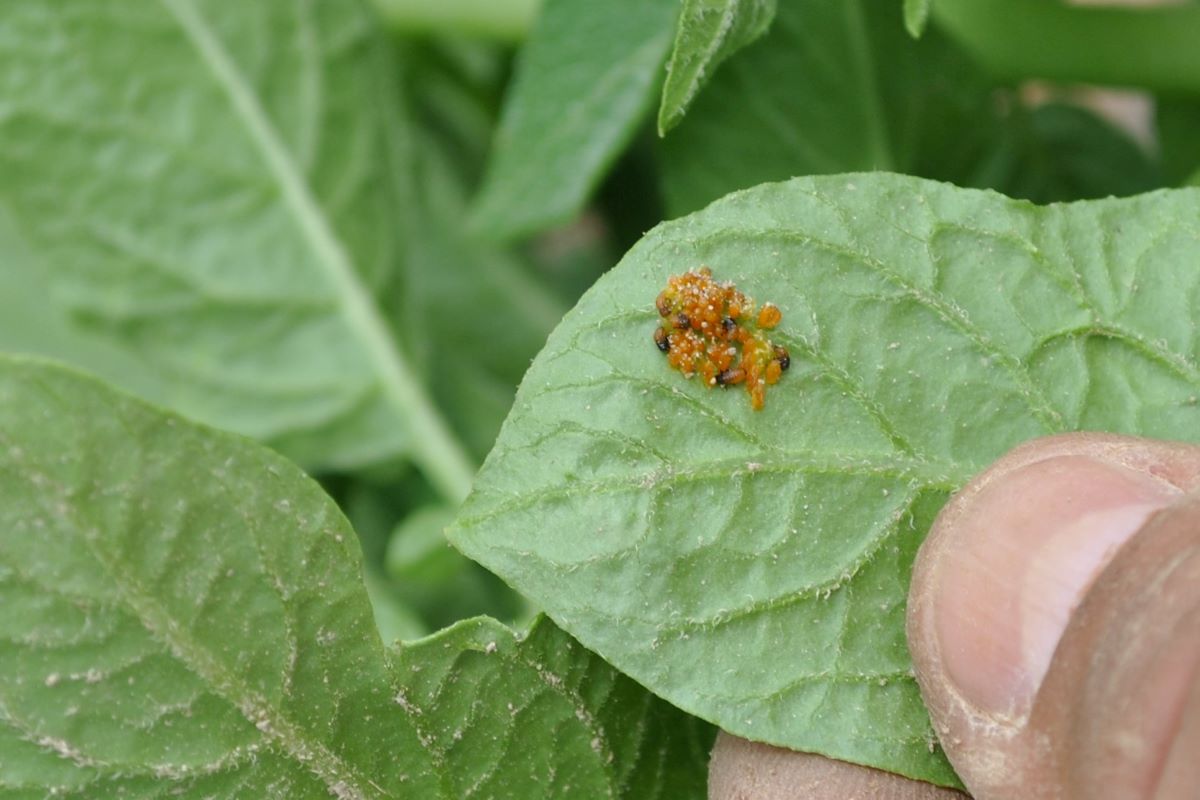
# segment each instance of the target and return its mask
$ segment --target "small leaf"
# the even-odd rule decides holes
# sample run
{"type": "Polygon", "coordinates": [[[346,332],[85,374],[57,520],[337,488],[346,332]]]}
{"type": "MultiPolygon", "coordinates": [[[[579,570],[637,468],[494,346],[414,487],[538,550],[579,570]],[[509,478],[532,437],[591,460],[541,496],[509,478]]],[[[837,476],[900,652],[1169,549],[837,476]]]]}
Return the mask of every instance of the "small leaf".
{"type": "Polygon", "coordinates": [[[385,562],[388,572],[398,580],[408,583],[417,583],[435,587],[448,581],[465,568],[470,563],[450,547],[442,532],[454,518],[454,509],[440,506],[428,506],[414,512],[397,525],[389,541],[385,562]]]}
{"type": "Polygon", "coordinates": [[[921,37],[928,23],[929,16],[932,6],[932,0],[904,0],[903,8],[905,27],[914,39],[921,37]]]}
{"type": "Polygon", "coordinates": [[[449,536],[465,553],[501,575],[583,643],[653,692],[735,734],[953,786],[956,778],[939,750],[912,676],[904,634],[904,610],[912,559],[933,518],[950,493],[1010,446],[1042,434],[1083,428],[1200,442],[1200,342],[1193,303],[1200,286],[1200,191],[1186,190],[1046,207],[908,177],[874,173],[798,179],[741,192],[648,234],[564,319],[530,369],[495,448],[449,536]],[[771,336],[790,350],[791,368],[767,394],[765,410],[753,412],[741,391],[706,388],[670,369],[651,338],[659,319],[654,299],[669,277],[703,264],[758,300],[776,302],[784,317],[771,336]]]}
{"type": "Polygon", "coordinates": [[[512,237],[537,231],[568,219],[579,210],[607,168],[628,142],[650,106],[678,12],[678,0],[609,0],[599,3],[570,0],[547,0],[529,41],[520,53],[515,79],[508,94],[488,171],[471,216],[471,226],[493,237],[512,237]]]}
{"type": "Polygon", "coordinates": [[[709,80],[723,61],[764,34],[770,26],[776,13],[777,0],[685,0],[663,89],[658,118],[659,134],[664,135],[680,121],[704,84],[709,80]]]}
{"type": "Polygon", "coordinates": [[[287,460],[245,439],[196,426],[61,367],[0,357],[0,606],[0,795],[18,797],[349,798],[582,797],[701,797],[710,729],[649,695],[545,620],[522,643],[495,620],[476,620],[392,653],[380,641],[361,579],[357,539],[329,497],[287,460]]]}

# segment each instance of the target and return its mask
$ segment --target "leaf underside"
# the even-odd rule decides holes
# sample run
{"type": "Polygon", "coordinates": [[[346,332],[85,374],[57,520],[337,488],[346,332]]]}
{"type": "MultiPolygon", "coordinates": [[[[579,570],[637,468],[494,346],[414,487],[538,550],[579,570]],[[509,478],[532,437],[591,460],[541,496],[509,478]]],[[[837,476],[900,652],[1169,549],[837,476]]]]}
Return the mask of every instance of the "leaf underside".
{"type": "Polygon", "coordinates": [[[349,466],[395,456],[407,450],[410,401],[393,396],[396,366],[384,354],[391,341],[371,308],[370,297],[396,277],[403,243],[393,234],[403,197],[403,125],[397,120],[393,62],[371,16],[360,3],[259,2],[233,5],[197,0],[129,4],[118,0],[12,1],[0,6],[0,92],[6,103],[0,118],[0,212],[11,215],[12,235],[0,237],[7,270],[30,273],[47,284],[39,316],[123,355],[98,362],[66,337],[32,352],[51,352],[208,423],[286,445],[289,452],[321,453],[323,465],[349,466]]]}
{"type": "Polygon", "coordinates": [[[692,102],[723,61],[765,33],[773,22],[778,0],[684,0],[663,88],[658,117],[659,134],[664,135],[682,120],[692,102]]]}
{"type": "Polygon", "coordinates": [[[290,462],[251,442],[163,413],[80,374],[43,363],[0,358],[0,649],[0,799],[35,798],[394,798],[702,797],[709,728],[657,700],[550,624],[539,620],[523,641],[495,620],[477,619],[391,652],[380,641],[362,582],[357,538],[331,500],[290,462]]]}
{"type": "Polygon", "coordinates": [[[956,778],[939,750],[914,682],[904,638],[904,609],[912,558],[947,495],[993,459],[1022,440],[1054,432],[1089,429],[1195,441],[1200,437],[1200,337],[1193,321],[1200,283],[1200,191],[1179,191],[1047,207],[908,177],[874,173],[807,178],[750,189],[651,232],[581,300],[552,336],[523,381],[512,412],[450,536],[458,547],[509,581],[582,642],[655,693],[735,734],[954,786],[956,778]],[[701,265],[784,313],[772,336],[790,349],[791,368],[767,394],[765,411],[753,412],[742,391],[706,388],[670,369],[654,345],[655,298],[669,276],[701,265]]]}

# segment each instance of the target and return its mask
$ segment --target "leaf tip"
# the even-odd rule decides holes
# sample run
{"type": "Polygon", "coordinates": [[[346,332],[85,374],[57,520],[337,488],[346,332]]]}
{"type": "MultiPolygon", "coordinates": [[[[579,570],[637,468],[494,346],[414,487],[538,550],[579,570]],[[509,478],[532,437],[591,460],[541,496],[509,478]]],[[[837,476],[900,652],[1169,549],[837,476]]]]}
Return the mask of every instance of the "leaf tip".
{"type": "Polygon", "coordinates": [[[927,26],[933,0],[904,0],[903,8],[905,28],[912,38],[917,39],[921,38],[927,26]]]}

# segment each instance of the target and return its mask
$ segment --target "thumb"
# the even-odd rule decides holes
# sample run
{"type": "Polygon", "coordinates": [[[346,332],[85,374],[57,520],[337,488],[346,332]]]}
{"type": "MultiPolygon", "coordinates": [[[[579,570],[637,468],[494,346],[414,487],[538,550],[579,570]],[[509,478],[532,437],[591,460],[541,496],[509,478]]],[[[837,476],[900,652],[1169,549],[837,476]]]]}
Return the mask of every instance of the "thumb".
{"type": "Polygon", "coordinates": [[[1200,447],[1125,437],[1076,434],[1032,441],[1010,453],[970,483],[945,507],[919,554],[909,601],[909,641],[923,694],[946,752],[977,800],[1080,798],[1143,800],[1194,797],[1200,771],[1200,493],[1200,447]]]}

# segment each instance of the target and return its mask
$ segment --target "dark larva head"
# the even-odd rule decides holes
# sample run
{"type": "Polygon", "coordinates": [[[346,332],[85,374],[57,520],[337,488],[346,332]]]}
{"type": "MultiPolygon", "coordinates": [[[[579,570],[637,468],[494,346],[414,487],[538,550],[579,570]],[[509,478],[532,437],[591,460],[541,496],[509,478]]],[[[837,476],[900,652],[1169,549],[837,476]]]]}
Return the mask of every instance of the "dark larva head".
{"type": "Polygon", "coordinates": [[[654,340],[659,350],[665,353],[670,351],[670,339],[669,335],[665,329],[661,327],[657,327],[654,333],[654,340]]]}

